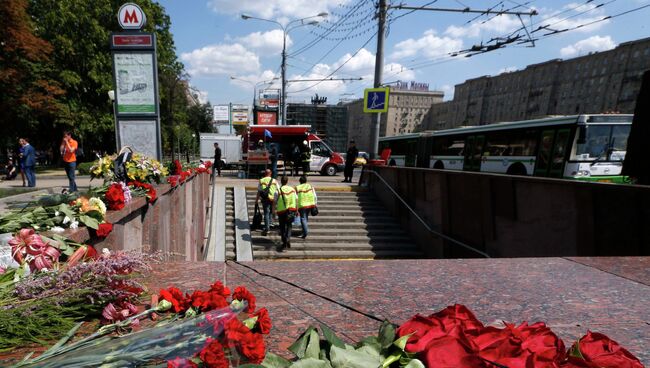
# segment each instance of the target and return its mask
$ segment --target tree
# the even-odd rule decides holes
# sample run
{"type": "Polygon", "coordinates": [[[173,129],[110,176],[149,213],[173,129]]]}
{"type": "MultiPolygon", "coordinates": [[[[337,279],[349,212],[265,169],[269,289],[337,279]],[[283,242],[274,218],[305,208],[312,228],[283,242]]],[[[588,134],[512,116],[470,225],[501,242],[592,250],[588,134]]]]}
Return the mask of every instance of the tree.
{"type": "Polygon", "coordinates": [[[17,137],[21,136],[28,137],[39,131],[39,121],[48,121],[61,110],[61,106],[58,99],[64,92],[53,79],[50,67],[50,58],[53,48],[50,43],[35,35],[33,23],[27,12],[28,5],[27,0],[9,0],[0,2],[0,19],[3,26],[0,29],[0,106],[0,124],[4,132],[0,145],[5,148],[15,146],[17,137]]]}

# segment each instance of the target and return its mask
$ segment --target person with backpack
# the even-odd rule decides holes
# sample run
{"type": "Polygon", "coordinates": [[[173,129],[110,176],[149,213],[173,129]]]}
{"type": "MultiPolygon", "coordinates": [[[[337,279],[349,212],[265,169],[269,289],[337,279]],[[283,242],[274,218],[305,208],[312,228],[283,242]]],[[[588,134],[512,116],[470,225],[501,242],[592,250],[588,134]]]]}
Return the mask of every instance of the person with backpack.
{"type": "Polygon", "coordinates": [[[291,238],[292,224],[296,216],[297,210],[297,198],[296,191],[291,186],[287,185],[288,181],[288,177],[286,175],[281,177],[281,184],[278,197],[276,210],[278,215],[281,239],[282,239],[282,245],[276,249],[278,252],[282,252],[286,248],[291,248],[291,238]]]}
{"type": "Polygon", "coordinates": [[[266,169],[264,177],[259,180],[258,188],[255,202],[256,204],[261,200],[263,208],[264,220],[264,229],[261,235],[266,236],[270,229],[271,217],[273,210],[273,205],[276,201],[278,189],[278,185],[276,180],[272,178],[272,173],[270,169],[266,169]]]}
{"type": "Polygon", "coordinates": [[[78,147],[77,141],[73,139],[69,131],[65,131],[63,134],[63,139],[60,146],[60,152],[64,162],[66,174],[69,180],[69,192],[77,192],[76,177],[77,155],[76,155],[78,147]]]}
{"type": "Polygon", "coordinates": [[[296,188],[298,203],[298,208],[302,230],[302,239],[306,238],[308,234],[308,217],[317,206],[317,198],[316,193],[311,184],[307,183],[307,178],[305,174],[299,178],[300,184],[296,188]]]}

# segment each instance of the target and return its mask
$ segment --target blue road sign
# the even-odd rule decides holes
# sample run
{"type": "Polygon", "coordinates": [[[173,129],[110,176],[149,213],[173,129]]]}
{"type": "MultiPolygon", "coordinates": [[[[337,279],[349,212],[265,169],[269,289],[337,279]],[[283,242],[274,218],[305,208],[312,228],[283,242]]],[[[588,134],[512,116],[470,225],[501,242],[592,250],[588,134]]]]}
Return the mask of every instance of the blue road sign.
{"type": "Polygon", "coordinates": [[[387,112],[388,108],[389,94],[389,87],[383,88],[373,88],[364,90],[364,113],[376,113],[387,112]]]}

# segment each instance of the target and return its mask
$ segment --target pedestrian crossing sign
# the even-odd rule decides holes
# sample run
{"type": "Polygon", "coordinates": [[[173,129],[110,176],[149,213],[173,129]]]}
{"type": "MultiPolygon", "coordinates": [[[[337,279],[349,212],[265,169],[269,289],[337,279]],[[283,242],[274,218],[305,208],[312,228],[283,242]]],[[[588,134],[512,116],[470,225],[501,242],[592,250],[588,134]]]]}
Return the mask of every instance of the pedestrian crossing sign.
{"type": "Polygon", "coordinates": [[[384,87],[382,88],[370,88],[364,90],[364,113],[380,113],[388,111],[389,91],[389,87],[384,87]]]}

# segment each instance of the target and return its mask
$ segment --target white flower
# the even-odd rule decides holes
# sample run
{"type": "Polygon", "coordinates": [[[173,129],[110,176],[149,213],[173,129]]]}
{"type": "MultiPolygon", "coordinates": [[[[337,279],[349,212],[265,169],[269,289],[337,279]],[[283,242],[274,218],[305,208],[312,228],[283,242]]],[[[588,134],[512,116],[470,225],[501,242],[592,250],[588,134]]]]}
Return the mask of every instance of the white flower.
{"type": "Polygon", "coordinates": [[[59,211],[55,211],[54,215],[55,213],[55,217],[57,217],[61,214],[60,213],[59,211]]]}
{"type": "Polygon", "coordinates": [[[102,251],[102,255],[105,257],[110,257],[111,253],[109,249],[107,248],[103,248],[102,251]]]}
{"type": "Polygon", "coordinates": [[[96,197],[93,197],[89,199],[89,204],[93,207],[98,208],[99,212],[103,215],[105,215],[107,210],[106,206],[102,200],[96,197]]]}
{"type": "Polygon", "coordinates": [[[79,222],[75,220],[73,220],[70,224],[69,228],[74,229],[78,228],[78,226],[79,222]]]}
{"type": "Polygon", "coordinates": [[[67,216],[65,216],[62,223],[65,224],[69,223],[72,220],[67,216]]]}
{"type": "Polygon", "coordinates": [[[65,229],[61,227],[57,226],[55,226],[50,229],[50,230],[55,233],[61,233],[65,231],[65,229]]]}
{"type": "Polygon", "coordinates": [[[32,225],[32,226],[34,230],[38,230],[41,228],[37,225],[32,225]]]}

